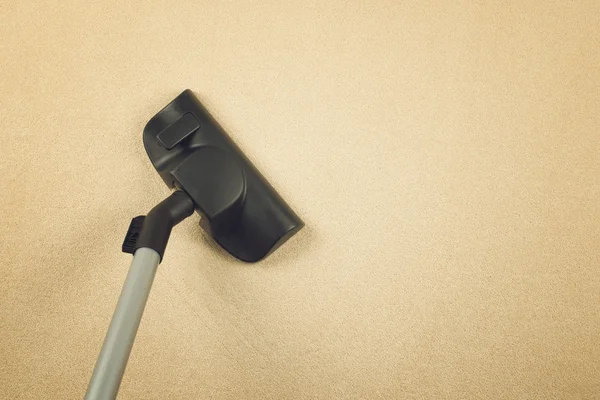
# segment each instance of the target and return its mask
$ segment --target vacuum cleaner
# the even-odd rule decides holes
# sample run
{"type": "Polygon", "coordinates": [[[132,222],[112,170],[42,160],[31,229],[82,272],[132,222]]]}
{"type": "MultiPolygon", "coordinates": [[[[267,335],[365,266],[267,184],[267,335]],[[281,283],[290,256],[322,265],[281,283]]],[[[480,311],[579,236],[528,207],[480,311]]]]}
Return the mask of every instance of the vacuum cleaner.
{"type": "Polygon", "coordinates": [[[259,261],[275,250],[303,227],[302,221],[240,150],[190,90],[186,90],[150,119],[143,131],[144,147],[153,165],[167,186],[173,190],[172,194],[149,211],[147,215],[133,218],[124,239],[122,251],[134,256],[85,395],[86,400],[112,399],[116,398],[157,268],[163,258],[168,240],[173,227],[196,211],[200,216],[200,227],[224,249],[234,257],[245,262],[259,261]]]}

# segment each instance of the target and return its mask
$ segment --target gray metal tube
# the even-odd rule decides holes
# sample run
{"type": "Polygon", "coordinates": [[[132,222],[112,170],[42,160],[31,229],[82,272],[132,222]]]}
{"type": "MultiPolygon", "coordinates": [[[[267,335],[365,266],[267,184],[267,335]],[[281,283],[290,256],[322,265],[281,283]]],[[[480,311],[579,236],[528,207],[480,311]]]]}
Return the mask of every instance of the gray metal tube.
{"type": "Polygon", "coordinates": [[[107,333],[85,396],[85,400],[107,400],[116,398],[119,388],[141,319],[161,257],[155,250],[148,248],[139,248],[135,253],[107,333]]]}

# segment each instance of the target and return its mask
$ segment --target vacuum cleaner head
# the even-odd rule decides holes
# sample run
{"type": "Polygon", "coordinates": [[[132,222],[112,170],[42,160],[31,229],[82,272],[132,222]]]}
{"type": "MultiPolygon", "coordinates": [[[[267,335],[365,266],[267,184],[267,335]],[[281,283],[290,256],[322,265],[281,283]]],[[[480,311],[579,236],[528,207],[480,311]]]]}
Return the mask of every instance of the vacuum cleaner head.
{"type": "Polygon", "coordinates": [[[246,262],[258,261],[277,248],[302,228],[304,224],[246,157],[208,112],[190,90],[186,90],[151,119],[144,129],[143,140],[146,151],[153,165],[168,186],[184,191],[194,201],[194,207],[201,216],[200,225],[218,244],[235,257],[246,262]]]}

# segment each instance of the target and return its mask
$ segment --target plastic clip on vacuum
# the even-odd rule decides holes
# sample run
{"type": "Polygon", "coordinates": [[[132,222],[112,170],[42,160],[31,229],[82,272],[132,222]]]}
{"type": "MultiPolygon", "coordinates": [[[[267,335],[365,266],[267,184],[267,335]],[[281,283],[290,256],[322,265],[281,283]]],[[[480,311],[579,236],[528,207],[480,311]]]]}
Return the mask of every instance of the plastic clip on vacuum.
{"type": "Polygon", "coordinates": [[[246,262],[259,261],[277,248],[303,227],[303,223],[252,164],[202,105],[190,90],[186,90],[150,120],[143,131],[144,146],[152,163],[168,187],[176,189],[171,195],[152,209],[147,216],[139,216],[132,220],[121,249],[134,256],[85,396],[89,400],[112,399],[116,397],[157,268],[162,259],[172,228],[196,210],[201,216],[200,225],[218,244],[235,257],[246,262]]]}

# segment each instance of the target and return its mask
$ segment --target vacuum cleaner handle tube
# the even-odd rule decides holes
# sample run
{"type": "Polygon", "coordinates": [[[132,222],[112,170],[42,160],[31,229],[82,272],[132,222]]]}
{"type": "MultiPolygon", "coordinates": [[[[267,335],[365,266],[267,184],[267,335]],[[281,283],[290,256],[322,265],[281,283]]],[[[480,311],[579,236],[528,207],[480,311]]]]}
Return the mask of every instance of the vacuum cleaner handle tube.
{"type": "Polygon", "coordinates": [[[159,255],[155,250],[147,248],[141,248],[136,251],[115,310],[84,399],[95,400],[114,399],[116,397],[131,350],[160,259],[159,255]]]}
{"type": "Polygon", "coordinates": [[[85,400],[107,400],[116,398],[148,297],[158,266],[161,261],[172,227],[193,213],[194,209],[193,202],[183,191],[176,191],[168,198],[152,209],[145,218],[138,238],[134,256],[109,327],[85,395],[85,400]]]}

